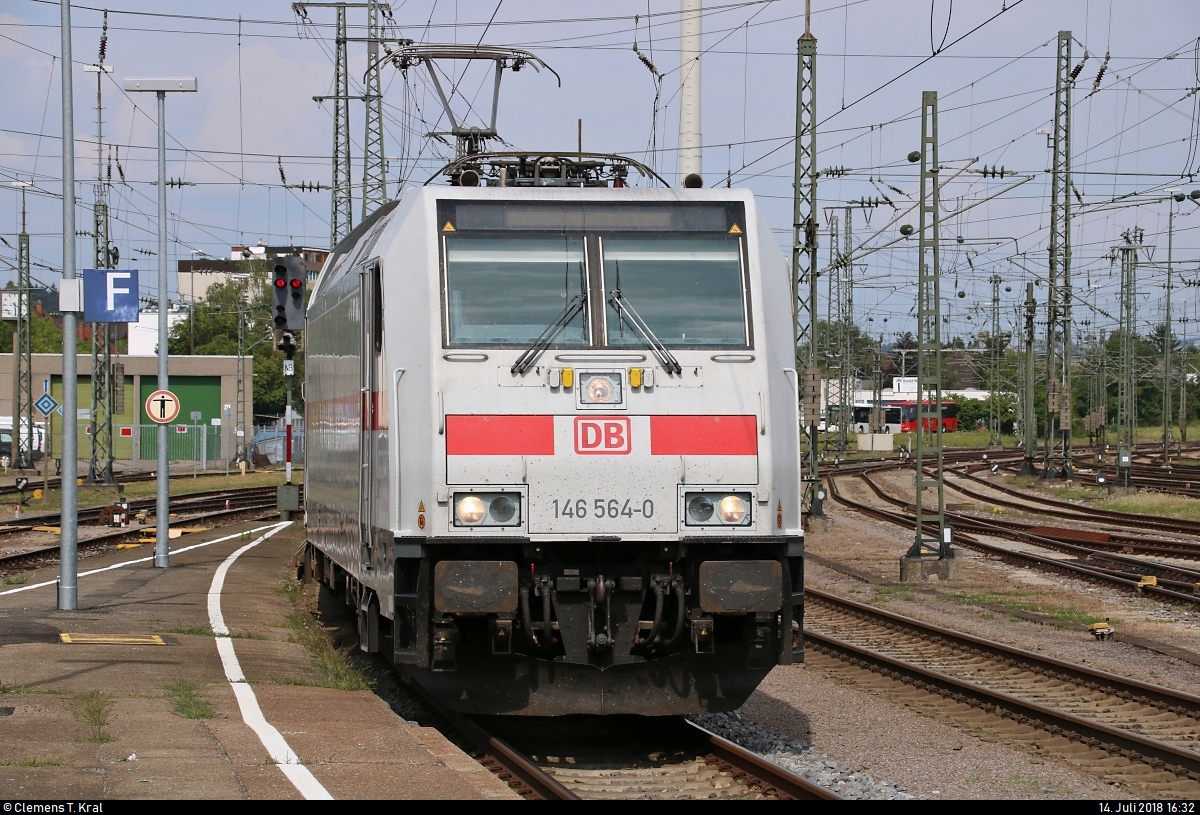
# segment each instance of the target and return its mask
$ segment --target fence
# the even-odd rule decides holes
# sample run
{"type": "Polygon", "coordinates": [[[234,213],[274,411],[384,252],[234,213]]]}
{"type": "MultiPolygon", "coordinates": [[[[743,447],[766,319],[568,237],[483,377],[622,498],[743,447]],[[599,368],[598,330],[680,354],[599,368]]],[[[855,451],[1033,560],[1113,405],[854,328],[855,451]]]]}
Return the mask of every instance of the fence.
{"type": "MultiPolygon", "coordinates": [[[[195,424],[168,424],[168,459],[174,463],[194,464],[201,469],[224,468],[237,460],[240,444],[244,440],[247,458],[252,464],[272,466],[285,462],[286,430],[282,421],[273,424],[254,427],[248,434],[249,438],[237,437],[233,427],[195,424]]],[[[114,461],[126,462],[135,467],[157,464],[159,425],[113,426],[112,452],[114,461]]],[[[304,424],[302,418],[293,421],[292,461],[299,464],[304,462],[304,424]]],[[[89,459],[91,450],[90,421],[79,421],[77,435],[80,460],[89,459]]],[[[59,458],[60,438],[51,438],[53,458],[59,458]]]]}

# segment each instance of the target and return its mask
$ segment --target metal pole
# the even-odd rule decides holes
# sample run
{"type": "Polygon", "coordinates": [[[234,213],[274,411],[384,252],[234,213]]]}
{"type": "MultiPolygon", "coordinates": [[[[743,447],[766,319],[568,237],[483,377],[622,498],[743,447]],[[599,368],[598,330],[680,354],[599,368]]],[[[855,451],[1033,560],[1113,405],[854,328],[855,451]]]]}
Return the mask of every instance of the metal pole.
{"type": "Polygon", "coordinates": [[[285,484],[292,484],[292,469],[293,421],[292,417],[293,375],[286,376],[287,382],[285,417],[285,484]]]}
{"type": "MultiPolygon", "coordinates": [[[[77,607],[77,516],[78,504],[77,479],[77,325],[78,315],[75,311],[63,310],[63,421],[60,566],[58,589],[58,609],[74,611],[77,607]]],[[[63,238],[63,280],[65,289],[74,287],[76,278],[75,231],[74,147],[70,0],[61,2],[62,98],[62,116],[63,156],[62,160],[63,238]]]]}
{"type": "MultiPolygon", "coordinates": [[[[168,286],[166,226],[166,179],[165,90],[156,92],[158,108],[158,343],[157,351],[158,369],[158,390],[169,391],[167,343],[168,334],[167,301],[168,286]]],[[[159,423],[157,433],[157,470],[156,535],[154,562],[155,567],[165,568],[169,566],[169,429],[165,423],[159,423]]]]}

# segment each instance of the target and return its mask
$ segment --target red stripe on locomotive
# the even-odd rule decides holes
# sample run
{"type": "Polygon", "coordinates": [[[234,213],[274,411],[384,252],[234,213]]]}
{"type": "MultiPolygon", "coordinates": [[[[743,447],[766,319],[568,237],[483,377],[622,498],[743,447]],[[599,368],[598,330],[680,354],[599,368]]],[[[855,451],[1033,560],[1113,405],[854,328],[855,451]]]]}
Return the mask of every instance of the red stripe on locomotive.
{"type": "Polygon", "coordinates": [[[554,417],[549,415],[447,415],[446,420],[447,455],[554,455],[554,417]]]}
{"type": "Polygon", "coordinates": [[[727,415],[723,416],[650,416],[651,455],[757,455],[757,422],[754,416],[727,415]]]}

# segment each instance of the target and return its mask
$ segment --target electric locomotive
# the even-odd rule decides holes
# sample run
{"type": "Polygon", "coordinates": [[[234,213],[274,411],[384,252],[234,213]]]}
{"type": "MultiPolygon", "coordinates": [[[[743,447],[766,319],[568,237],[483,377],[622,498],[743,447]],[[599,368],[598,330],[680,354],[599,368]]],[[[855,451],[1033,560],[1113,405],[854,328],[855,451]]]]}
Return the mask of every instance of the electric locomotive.
{"type": "Polygon", "coordinates": [[[630,187],[629,170],[652,173],[629,158],[574,154],[473,156],[446,169],[452,184],[412,189],[380,209],[337,246],[314,283],[305,331],[307,430],[307,568],[357,610],[362,650],[383,653],[406,675],[455,709],[476,714],[682,714],[738,708],[773,666],[802,660],[803,560],[799,472],[799,385],[794,356],[792,301],[786,263],[752,194],[739,190],[630,187]]]}

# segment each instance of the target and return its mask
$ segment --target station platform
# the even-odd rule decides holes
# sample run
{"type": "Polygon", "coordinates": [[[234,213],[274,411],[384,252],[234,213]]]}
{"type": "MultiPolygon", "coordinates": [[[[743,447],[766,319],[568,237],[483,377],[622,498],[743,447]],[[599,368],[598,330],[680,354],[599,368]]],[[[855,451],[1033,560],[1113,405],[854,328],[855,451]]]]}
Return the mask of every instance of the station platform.
{"type": "Polygon", "coordinates": [[[404,721],[371,691],[345,691],[320,686],[321,673],[307,650],[295,641],[286,619],[296,611],[286,593],[277,590],[286,580],[304,532],[298,524],[256,522],[174,538],[169,569],[153,567],[153,544],[80,559],[77,611],[57,611],[57,565],[7,578],[0,586],[0,796],[10,801],[363,799],[498,800],[519,798],[508,786],[432,729],[404,721]],[[211,718],[187,718],[176,710],[186,693],[211,706],[211,718]]]}

